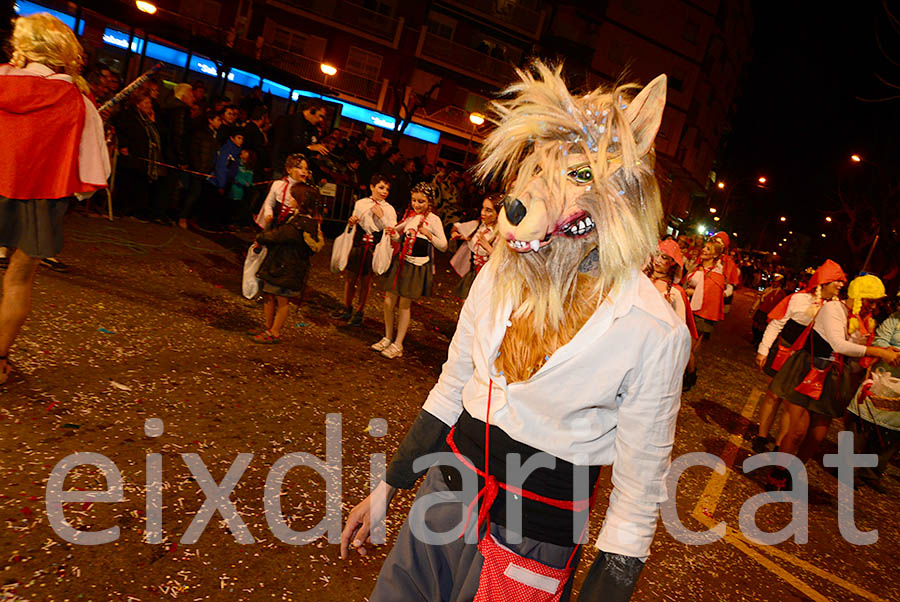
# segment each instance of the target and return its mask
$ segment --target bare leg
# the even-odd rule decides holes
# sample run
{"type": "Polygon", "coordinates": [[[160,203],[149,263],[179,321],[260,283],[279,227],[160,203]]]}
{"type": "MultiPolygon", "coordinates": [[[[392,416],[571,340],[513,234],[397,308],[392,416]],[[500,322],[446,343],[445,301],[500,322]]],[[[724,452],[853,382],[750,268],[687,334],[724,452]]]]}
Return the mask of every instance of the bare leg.
{"type": "Polygon", "coordinates": [[[277,303],[277,309],[276,309],[273,323],[269,331],[274,337],[280,337],[281,330],[287,318],[289,311],[289,298],[275,295],[275,299],[277,303]]]}
{"type": "Polygon", "coordinates": [[[776,416],[778,408],[781,403],[781,399],[776,396],[772,391],[767,391],[760,410],[759,426],[758,433],[760,437],[768,437],[772,425],[776,416]]]}
{"type": "Polygon", "coordinates": [[[789,422],[789,428],[780,445],[778,451],[796,455],[806,435],[810,422],[810,414],[806,409],[785,401],[789,422]]]}
{"type": "Polygon", "coordinates": [[[802,462],[806,463],[811,457],[817,453],[826,436],[832,420],[831,417],[813,412],[810,415],[810,424],[806,436],[801,444],[797,455],[802,462]]]}
{"type": "Polygon", "coordinates": [[[407,333],[411,314],[411,299],[403,297],[400,297],[399,302],[398,323],[397,336],[394,343],[402,348],[405,337],[407,333]]]}
{"type": "Polygon", "coordinates": [[[358,277],[357,273],[352,275],[348,274],[345,280],[344,305],[348,309],[352,308],[353,299],[356,292],[356,286],[358,277]]]}
{"type": "Polygon", "coordinates": [[[0,383],[5,382],[8,374],[7,362],[5,358],[27,317],[31,308],[34,277],[40,260],[28,256],[18,248],[12,255],[3,280],[3,294],[0,300],[0,356],[5,356],[0,362],[0,383]]]}
{"type": "Polygon", "coordinates": [[[779,448],[781,446],[783,440],[790,428],[790,414],[786,411],[782,411],[780,419],[779,426],[778,434],[776,438],[776,444],[779,448]]]}
{"type": "Polygon", "coordinates": [[[275,296],[264,292],[264,318],[266,331],[272,329],[275,313],[275,296]]]}
{"type": "Polygon", "coordinates": [[[385,337],[389,339],[393,339],[394,313],[394,309],[397,303],[398,295],[392,292],[386,292],[385,294],[383,310],[384,308],[385,337]]]}
{"type": "Polygon", "coordinates": [[[360,285],[359,300],[359,305],[358,312],[362,314],[365,308],[370,290],[373,277],[371,273],[362,277],[362,281],[360,285]]]}

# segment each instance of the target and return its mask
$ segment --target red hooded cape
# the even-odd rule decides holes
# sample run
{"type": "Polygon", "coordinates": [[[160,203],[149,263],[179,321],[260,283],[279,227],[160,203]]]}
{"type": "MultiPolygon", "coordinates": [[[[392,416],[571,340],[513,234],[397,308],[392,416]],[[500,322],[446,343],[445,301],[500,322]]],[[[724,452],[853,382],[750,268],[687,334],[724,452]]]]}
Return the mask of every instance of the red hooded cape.
{"type": "MultiPolygon", "coordinates": [[[[847,278],[841,267],[835,262],[829,259],[824,262],[815,272],[802,292],[807,293],[814,291],[819,284],[825,284],[839,280],[846,282],[847,278]]],[[[781,300],[768,314],[768,320],[779,320],[785,318],[792,294],[781,300]]]]}
{"type": "Polygon", "coordinates": [[[66,81],[26,75],[0,75],[0,130],[3,134],[3,142],[0,146],[0,195],[13,199],[55,199],[97,190],[96,186],[81,182],[79,175],[79,148],[85,120],[85,107],[81,93],[75,85],[66,81]]]}

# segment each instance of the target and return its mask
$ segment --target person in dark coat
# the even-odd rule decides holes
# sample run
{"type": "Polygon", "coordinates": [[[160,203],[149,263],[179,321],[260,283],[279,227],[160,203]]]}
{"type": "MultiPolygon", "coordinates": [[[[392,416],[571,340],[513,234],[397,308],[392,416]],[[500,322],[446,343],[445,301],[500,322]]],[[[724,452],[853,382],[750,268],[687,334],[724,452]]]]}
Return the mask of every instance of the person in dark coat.
{"type": "Polygon", "coordinates": [[[174,206],[180,209],[182,198],[190,187],[190,175],[185,171],[189,166],[190,160],[192,123],[191,114],[194,103],[194,96],[191,84],[182,83],[175,86],[174,94],[163,102],[160,117],[160,131],[162,135],[164,156],[166,162],[179,168],[179,170],[170,170],[165,184],[166,196],[174,206]]]}
{"type": "Polygon", "coordinates": [[[301,153],[313,159],[317,156],[328,154],[328,149],[319,142],[319,126],[324,121],[327,111],[325,106],[318,99],[310,99],[304,105],[302,111],[297,114],[282,116],[275,125],[272,139],[271,166],[277,177],[281,176],[281,170],[287,157],[295,153],[301,153]]]}
{"type": "Polygon", "coordinates": [[[198,173],[191,174],[190,186],[187,193],[179,221],[179,226],[186,229],[188,227],[187,220],[193,217],[194,209],[204,192],[210,193],[205,186],[211,189],[211,185],[204,184],[205,178],[212,173],[216,154],[220,146],[217,142],[217,132],[222,123],[221,113],[208,112],[205,127],[198,127],[192,131],[189,161],[190,169],[198,173]]]}
{"type": "Polygon", "coordinates": [[[166,170],[158,164],[163,160],[163,146],[152,98],[146,90],[139,90],[130,97],[131,106],[119,116],[117,128],[120,158],[120,192],[117,199],[124,214],[146,219],[159,219],[164,217],[162,179],[166,170]]]}
{"type": "Polygon", "coordinates": [[[265,329],[251,333],[253,342],[263,344],[273,344],[281,342],[281,330],[287,318],[290,299],[302,297],[307,281],[311,256],[324,246],[324,238],[321,228],[321,218],[314,215],[316,205],[317,189],[298,182],[291,187],[288,204],[293,206],[294,213],[285,223],[272,229],[266,230],[257,235],[256,242],[267,247],[267,254],[256,276],[263,282],[265,329]]]}

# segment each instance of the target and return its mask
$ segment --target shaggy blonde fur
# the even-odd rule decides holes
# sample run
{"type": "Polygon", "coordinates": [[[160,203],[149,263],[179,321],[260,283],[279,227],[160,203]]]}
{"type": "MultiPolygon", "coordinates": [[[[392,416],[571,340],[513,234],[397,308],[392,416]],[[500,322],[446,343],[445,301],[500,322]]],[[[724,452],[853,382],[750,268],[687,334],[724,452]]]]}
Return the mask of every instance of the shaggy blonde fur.
{"type": "Polygon", "coordinates": [[[528,379],[544,363],[546,357],[571,340],[619,281],[632,277],[656,248],[662,218],[658,187],[653,172],[652,140],[658,127],[642,122],[639,109],[631,113],[626,108],[638,86],[628,85],[597,89],[582,96],[572,96],[561,76],[561,70],[535,61],[530,72],[519,71],[520,81],[507,88],[500,99],[492,104],[496,129],[487,137],[477,172],[482,179],[500,178],[508,193],[517,199],[536,178],[543,179],[551,203],[557,201],[555,193],[573,185],[566,178],[574,155],[585,155],[593,171],[593,183],[579,187],[575,204],[591,216],[597,228],[589,235],[578,239],[554,234],[551,243],[537,252],[517,253],[504,244],[496,244],[490,261],[497,274],[493,298],[494,310],[512,300],[512,326],[507,331],[496,365],[510,382],[528,379]],[[584,259],[596,248],[598,260],[588,275],[578,273],[584,259]]]}

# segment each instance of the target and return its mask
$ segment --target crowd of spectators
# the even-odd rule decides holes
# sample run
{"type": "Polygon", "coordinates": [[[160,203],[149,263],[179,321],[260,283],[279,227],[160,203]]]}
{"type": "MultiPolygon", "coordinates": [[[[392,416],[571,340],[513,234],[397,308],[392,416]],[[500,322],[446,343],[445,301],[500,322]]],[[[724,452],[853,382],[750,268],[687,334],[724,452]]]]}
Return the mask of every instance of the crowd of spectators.
{"type": "MultiPolygon", "coordinates": [[[[344,220],[354,201],[368,195],[368,181],[374,173],[383,173],[392,180],[389,201],[400,216],[408,209],[412,186],[423,181],[434,185],[438,193],[434,209],[448,228],[452,223],[478,214],[485,191],[474,182],[470,173],[457,166],[427,162],[425,156],[406,156],[388,140],[374,138],[370,132],[351,132],[327,127],[328,107],[318,99],[302,99],[295,112],[273,118],[272,100],[257,87],[238,100],[224,96],[211,97],[203,82],[183,83],[170,87],[152,79],[131,95],[109,122],[110,149],[118,153],[113,207],[117,214],[154,222],[215,231],[250,227],[270,182],[284,176],[284,158],[298,151],[307,157],[314,181],[323,193],[322,206],[326,219],[344,220]]],[[[116,74],[103,66],[88,78],[98,105],[113,97],[123,84],[116,74]]]]}

